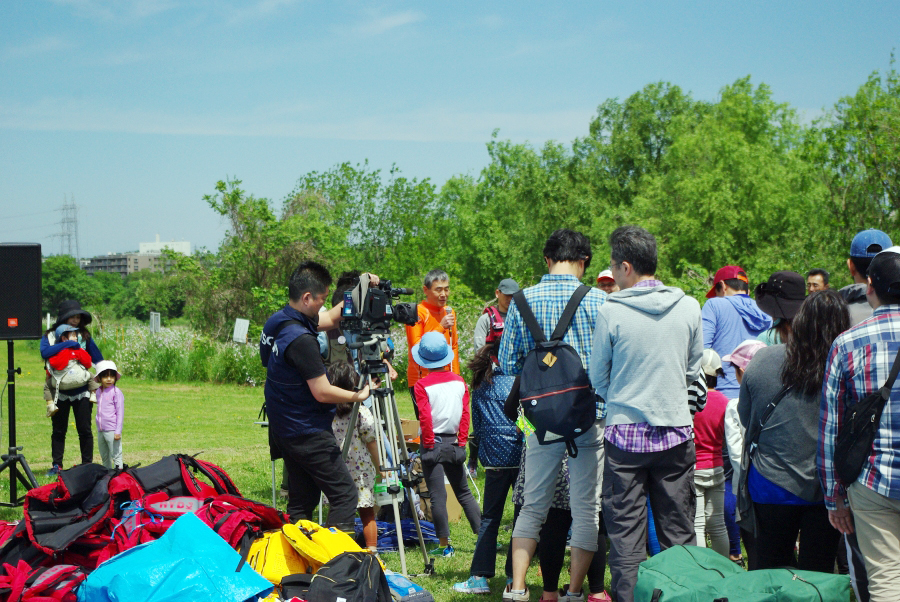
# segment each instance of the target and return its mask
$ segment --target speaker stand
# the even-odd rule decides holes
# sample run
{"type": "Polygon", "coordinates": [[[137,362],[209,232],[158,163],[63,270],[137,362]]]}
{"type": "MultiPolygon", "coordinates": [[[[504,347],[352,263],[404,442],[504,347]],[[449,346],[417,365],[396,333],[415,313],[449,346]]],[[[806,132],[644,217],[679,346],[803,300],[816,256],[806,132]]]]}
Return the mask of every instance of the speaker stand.
{"type": "Polygon", "coordinates": [[[24,455],[19,453],[23,448],[16,445],[15,396],[15,374],[21,374],[21,368],[14,368],[14,341],[8,339],[8,368],[7,373],[9,437],[8,453],[0,456],[3,461],[0,465],[0,473],[8,469],[10,480],[10,502],[0,502],[0,506],[7,507],[21,506],[26,496],[17,496],[17,485],[20,481],[27,491],[38,486],[37,483],[24,455]]]}

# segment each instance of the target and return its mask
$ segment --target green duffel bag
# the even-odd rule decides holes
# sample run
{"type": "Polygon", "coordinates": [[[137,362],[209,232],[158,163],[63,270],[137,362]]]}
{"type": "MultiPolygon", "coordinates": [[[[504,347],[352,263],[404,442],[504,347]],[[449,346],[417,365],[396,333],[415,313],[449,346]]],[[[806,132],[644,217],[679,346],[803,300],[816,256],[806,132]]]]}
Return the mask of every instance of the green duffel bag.
{"type": "Polygon", "coordinates": [[[691,546],[675,546],[640,564],[634,596],[636,602],[839,602],[850,601],[850,581],[849,576],[797,570],[792,568],[745,571],[728,559],[710,549],[691,546]]]}

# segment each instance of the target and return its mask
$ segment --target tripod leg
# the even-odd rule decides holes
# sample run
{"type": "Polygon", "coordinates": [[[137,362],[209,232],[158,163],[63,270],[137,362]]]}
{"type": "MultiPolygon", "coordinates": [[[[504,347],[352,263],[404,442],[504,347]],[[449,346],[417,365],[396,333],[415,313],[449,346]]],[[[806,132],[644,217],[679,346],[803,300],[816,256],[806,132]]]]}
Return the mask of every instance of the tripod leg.
{"type": "Polygon", "coordinates": [[[271,464],[272,472],[272,508],[276,507],[276,477],[275,460],[272,460],[271,464]]]}
{"type": "MultiPolygon", "coordinates": [[[[398,500],[398,493],[391,493],[392,505],[394,511],[395,525],[401,562],[401,572],[407,576],[409,575],[406,562],[405,546],[403,541],[402,522],[400,515],[398,500]]],[[[387,419],[385,423],[387,434],[386,442],[390,442],[394,448],[394,465],[399,469],[398,457],[396,453],[397,432],[393,420],[387,419]]],[[[391,405],[395,413],[396,408],[387,396],[383,396],[382,403],[384,407],[386,418],[392,414],[391,409],[386,406],[391,405]]],[[[411,513],[415,518],[417,515],[412,503],[412,498],[410,502],[411,513]]]]}
{"type": "MultiPolygon", "coordinates": [[[[416,528],[420,549],[423,555],[424,571],[425,575],[431,575],[434,571],[434,560],[429,558],[427,549],[424,541],[418,516],[418,512],[415,506],[415,497],[411,487],[406,487],[406,494],[409,501],[412,512],[413,521],[416,528]]],[[[390,419],[393,423],[393,428],[396,433],[402,432],[402,424],[396,404],[392,387],[389,391],[391,411],[390,414],[390,419]]],[[[411,470],[411,466],[408,452],[404,441],[398,444],[398,449],[400,456],[400,464],[406,468],[408,475],[411,470]]]]}

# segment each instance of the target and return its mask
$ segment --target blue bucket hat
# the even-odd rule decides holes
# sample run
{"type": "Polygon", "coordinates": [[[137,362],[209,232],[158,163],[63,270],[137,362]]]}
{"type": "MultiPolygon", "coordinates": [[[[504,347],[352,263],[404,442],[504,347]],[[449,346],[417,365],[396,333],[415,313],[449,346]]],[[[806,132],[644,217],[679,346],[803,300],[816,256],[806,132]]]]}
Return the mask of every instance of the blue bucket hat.
{"type": "Polygon", "coordinates": [[[64,333],[78,330],[78,328],[67,324],[61,324],[56,328],[55,333],[55,337],[58,342],[64,333]]]}
{"type": "Polygon", "coordinates": [[[412,357],[419,366],[428,369],[440,368],[449,364],[454,360],[454,352],[443,335],[437,332],[428,332],[423,335],[419,343],[414,346],[411,350],[412,357]]]}

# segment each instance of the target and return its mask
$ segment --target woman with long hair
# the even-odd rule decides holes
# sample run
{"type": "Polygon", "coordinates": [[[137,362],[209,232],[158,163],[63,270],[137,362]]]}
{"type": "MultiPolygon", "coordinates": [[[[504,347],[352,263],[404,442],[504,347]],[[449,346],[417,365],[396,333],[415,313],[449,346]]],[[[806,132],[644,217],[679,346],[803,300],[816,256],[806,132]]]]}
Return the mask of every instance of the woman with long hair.
{"type": "Polygon", "coordinates": [[[830,525],[815,464],[820,400],[826,360],[833,340],[850,326],[848,306],[836,291],[827,290],[811,294],[802,304],[792,320],[792,333],[787,343],[760,349],[749,365],[742,381],[738,409],[742,424],[746,425],[745,454],[749,454],[749,469],[740,489],[739,497],[749,495],[755,516],[756,552],[750,559],[750,570],[787,566],[832,573],[840,534],[830,525]],[[794,559],[794,548],[799,532],[799,557],[794,559]],[[757,439],[755,450],[748,444],[757,439]]]}

